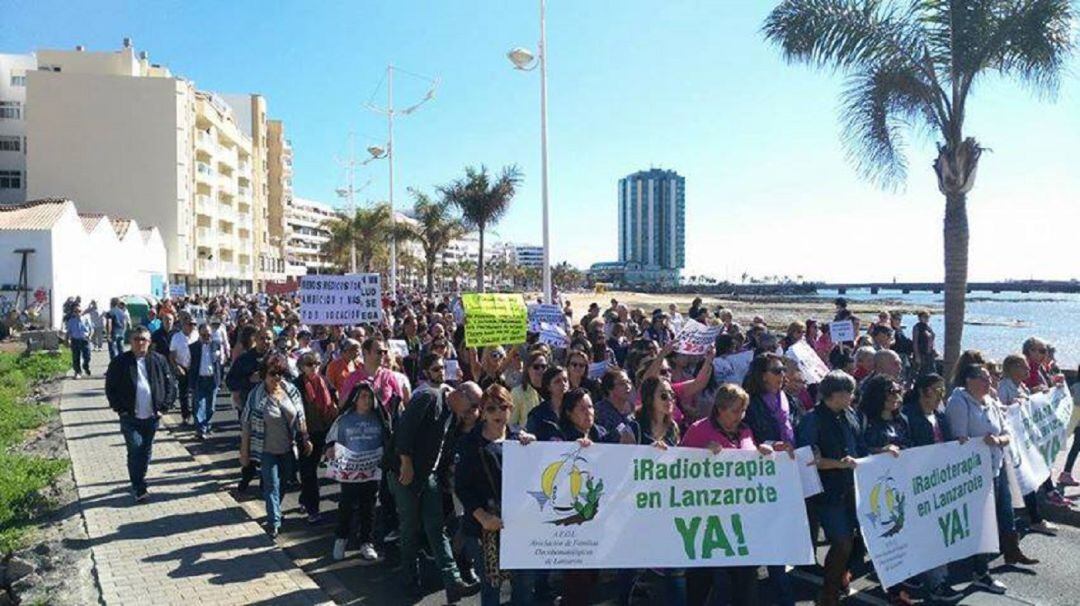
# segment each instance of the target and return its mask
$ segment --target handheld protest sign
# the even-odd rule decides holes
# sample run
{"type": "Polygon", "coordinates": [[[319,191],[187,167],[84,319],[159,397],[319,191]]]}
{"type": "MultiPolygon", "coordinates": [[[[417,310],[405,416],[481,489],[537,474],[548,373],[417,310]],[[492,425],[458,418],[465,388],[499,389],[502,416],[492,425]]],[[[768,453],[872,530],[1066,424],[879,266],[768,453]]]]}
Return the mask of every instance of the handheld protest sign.
{"type": "Polygon", "coordinates": [[[462,295],[461,299],[465,318],[465,345],[470,348],[494,345],[511,345],[525,343],[527,330],[527,311],[521,294],[493,294],[471,293],[462,295]]]}
{"type": "Polygon", "coordinates": [[[346,325],[370,323],[377,323],[382,319],[380,275],[376,274],[351,274],[342,276],[328,275],[304,276],[301,280],[300,297],[301,301],[299,310],[301,321],[307,324],[332,325],[346,325]]]}

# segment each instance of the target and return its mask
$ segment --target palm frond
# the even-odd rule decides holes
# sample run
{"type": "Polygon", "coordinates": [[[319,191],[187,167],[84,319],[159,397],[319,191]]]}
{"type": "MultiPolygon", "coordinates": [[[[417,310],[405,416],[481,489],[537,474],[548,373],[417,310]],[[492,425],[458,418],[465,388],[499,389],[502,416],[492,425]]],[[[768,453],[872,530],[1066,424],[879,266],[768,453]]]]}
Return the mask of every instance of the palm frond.
{"type": "Polygon", "coordinates": [[[921,78],[921,72],[913,71],[905,63],[880,65],[851,76],[843,93],[844,139],[848,159],[853,163],[861,176],[888,189],[897,189],[906,179],[908,164],[904,153],[905,147],[904,130],[914,126],[935,126],[932,98],[935,93],[930,85],[921,78]]]}
{"type": "Polygon", "coordinates": [[[997,31],[986,51],[984,66],[1016,78],[1040,92],[1055,93],[1059,86],[1066,61],[1074,49],[1075,39],[1074,26],[1078,15],[1071,0],[1029,0],[1000,20],[997,31]]]}

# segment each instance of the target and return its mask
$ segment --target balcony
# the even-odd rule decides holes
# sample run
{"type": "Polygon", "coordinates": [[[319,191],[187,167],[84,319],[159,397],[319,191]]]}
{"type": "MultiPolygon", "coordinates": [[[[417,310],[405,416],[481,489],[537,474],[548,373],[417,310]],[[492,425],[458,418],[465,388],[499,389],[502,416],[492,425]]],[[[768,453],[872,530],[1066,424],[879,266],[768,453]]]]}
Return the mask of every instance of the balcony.
{"type": "Polygon", "coordinates": [[[250,198],[251,195],[251,191],[250,187],[244,186],[238,186],[237,191],[238,195],[243,198],[250,198]]]}
{"type": "Polygon", "coordinates": [[[217,206],[217,217],[222,220],[231,223],[235,223],[237,219],[237,214],[232,205],[222,204],[217,206]]]}
{"type": "Polygon", "coordinates": [[[210,197],[210,196],[203,194],[197,194],[195,197],[195,206],[197,214],[200,214],[209,216],[212,214],[214,206],[210,197]]]}
{"type": "Polygon", "coordinates": [[[248,160],[240,160],[238,164],[238,171],[243,174],[250,173],[251,165],[248,160]]]}
{"type": "Polygon", "coordinates": [[[210,247],[215,240],[216,234],[212,228],[204,226],[196,227],[196,241],[199,246],[210,247]]]}
{"type": "Polygon", "coordinates": [[[200,275],[199,277],[210,277],[218,273],[218,266],[214,261],[206,259],[199,259],[197,262],[197,270],[200,275]]]}
{"type": "Polygon", "coordinates": [[[214,151],[217,147],[213,136],[209,132],[202,130],[197,130],[196,141],[198,147],[208,151],[214,151]]]}
{"type": "Polygon", "coordinates": [[[220,262],[219,265],[219,272],[227,276],[232,276],[238,273],[239,269],[238,265],[233,262],[220,262]]]}
{"type": "Polygon", "coordinates": [[[213,183],[215,172],[211,166],[203,162],[196,162],[196,177],[201,180],[207,183],[213,183]]]}
{"type": "Polygon", "coordinates": [[[237,214],[235,222],[238,228],[243,229],[251,230],[253,223],[252,218],[250,214],[237,214]]]}

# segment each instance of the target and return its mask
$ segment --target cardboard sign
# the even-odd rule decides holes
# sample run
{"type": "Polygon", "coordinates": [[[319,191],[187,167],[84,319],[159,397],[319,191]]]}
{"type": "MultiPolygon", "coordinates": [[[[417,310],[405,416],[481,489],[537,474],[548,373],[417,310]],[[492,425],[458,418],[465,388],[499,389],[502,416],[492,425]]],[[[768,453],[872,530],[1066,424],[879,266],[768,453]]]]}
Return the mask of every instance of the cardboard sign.
{"type": "Polygon", "coordinates": [[[447,381],[458,381],[461,377],[460,369],[458,360],[452,359],[446,359],[444,362],[444,379],[447,381]]]}
{"type": "Polygon", "coordinates": [[[186,296],[187,292],[186,285],[182,284],[169,284],[169,298],[178,298],[186,296]]]}
{"type": "Polygon", "coordinates": [[[546,322],[541,322],[538,328],[538,341],[551,347],[557,349],[565,349],[569,347],[570,341],[569,337],[564,329],[561,325],[557,325],[546,322]]]}
{"type": "Polygon", "coordinates": [[[831,340],[835,343],[853,341],[857,338],[852,320],[843,320],[829,323],[829,335],[831,340]]]}
{"type": "Polygon", "coordinates": [[[808,498],[823,492],[823,487],[818,470],[817,471],[815,456],[812,447],[808,446],[804,446],[795,450],[795,459],[798,464],[800,478],[803,490],[803,497],[808,498]]]}
{"type": "Polygon", "coordinates": [[[409,356],[409,349],[406,340],[392,339],[387,341],[387,343],[392,355],[399,358],[405,358],[409,356]]]}
{"type": "Polygon", "coordinates": [[[527,310],[520,294],[491,294],[471,293],[462,295],[462,304],[465,316],[465,339],[467,347],[480,347],[492,345],[509,345],[525,343],[527,330],[527,310]]]}
{"type": "Polygon", "coordinates": [[[721,326],[714,326],[710,327],[694,320],[687,320],[676,337],[677,344],[675,351],[680,354],[695,355],[703,355],[709,347],[713,345],[722,328],[721,326]]]}
{"type": "Polygon", "coordinates": [[[609,362],[605,360],[600,362],[590,363],[587,372],[587,377],[591,379],[598,379],[606,372],[609,367],[609,362]]]}
{"type": "Polygon", "coordinates": [[[818,384],[829,372],[829,368],[821,359],[810,345],[804,340],[800,340],[790,347],[784,356],[796,362],[807,385],[818,384]]]}
{"type": "Polygon", "coordinates": [[[321,275],[317,276],[305,276],[301,279],[300,300],[300,310],[301,321],[310,325],[347,325],[367,323],[378,323],[382,318],[380,276],[376,274],[352,274],[340,276],[321,275]]]}
{"type": "Polygon", "coordinates": [[[528,312],[528,316],[529,332],[538,333],[542,331],[542,324],[545,323],[561,327],[565,327],[567,323],[566,317],[562,310],[558,305],[550,304],[530,304],[527,306],[528,312]]]}

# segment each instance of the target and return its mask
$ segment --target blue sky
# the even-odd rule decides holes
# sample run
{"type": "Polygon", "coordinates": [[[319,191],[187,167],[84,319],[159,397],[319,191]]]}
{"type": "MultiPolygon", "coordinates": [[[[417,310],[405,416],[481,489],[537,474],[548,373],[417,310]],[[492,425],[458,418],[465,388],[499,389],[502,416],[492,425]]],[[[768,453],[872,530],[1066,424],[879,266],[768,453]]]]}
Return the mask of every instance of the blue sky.
{"type": "MultiPolygon", "coordinates": [[[[942,202],[929,165],[935,154],[932,140],[911,140],[909,182],[901,193],[886,193],[859,179],[843,155],[837,110],[842,77],[785,64],[758,33],[772,0],[548,0],[550,178],[553,258],[582,266],[617,257],[616,182],[621,176],[652,166],[675,169],[687,178],[687,274],[737,278],[741,274],[803,276],[816,279],[940,279],[942,202]]],[[[504,55],[513,46],[535,47],[538,34],[537,2],[512,0],[313,2],[59,2],[52,0],[6,0],[0,27],[0,52],[27,52],[40,48],[116,49],[127,35],[155,61],[211,91],[264,93],[273,116],[284,120],[295,150],[295,193],[332,203],[343,176],[333,157],[344,153],[348,131],[357,132],[358,149],[386,141],[386,120],[363,109],[389,63],[442,78],[437,99],[397,124],[395,197],[399,205],[407,202],[406,186],[429,189],[459,176],[466,165],[519,165],[526,177],[509,215],[495,229],[502,240],[540,243],[539,74],[515,72],[504,55]]],[[[1020,277],[1077,278],[1075,238],[1080,221],[1080,162],[1073,146],[1080,138],[1080,86],[1074,62],[1057,99],[1050,103],[992,78],[979,86],[969,109],[968,131],[988,146],[970,202],[972,279],[1020,277]]],[[[388,184],[386,163],[374,162],[360,171],[359,183],[373,180],[363,196],[385,199],[388,184]]],[[[401,76],[394,93],[403,105],[425,93],[424,81],[401,76]]]]}

